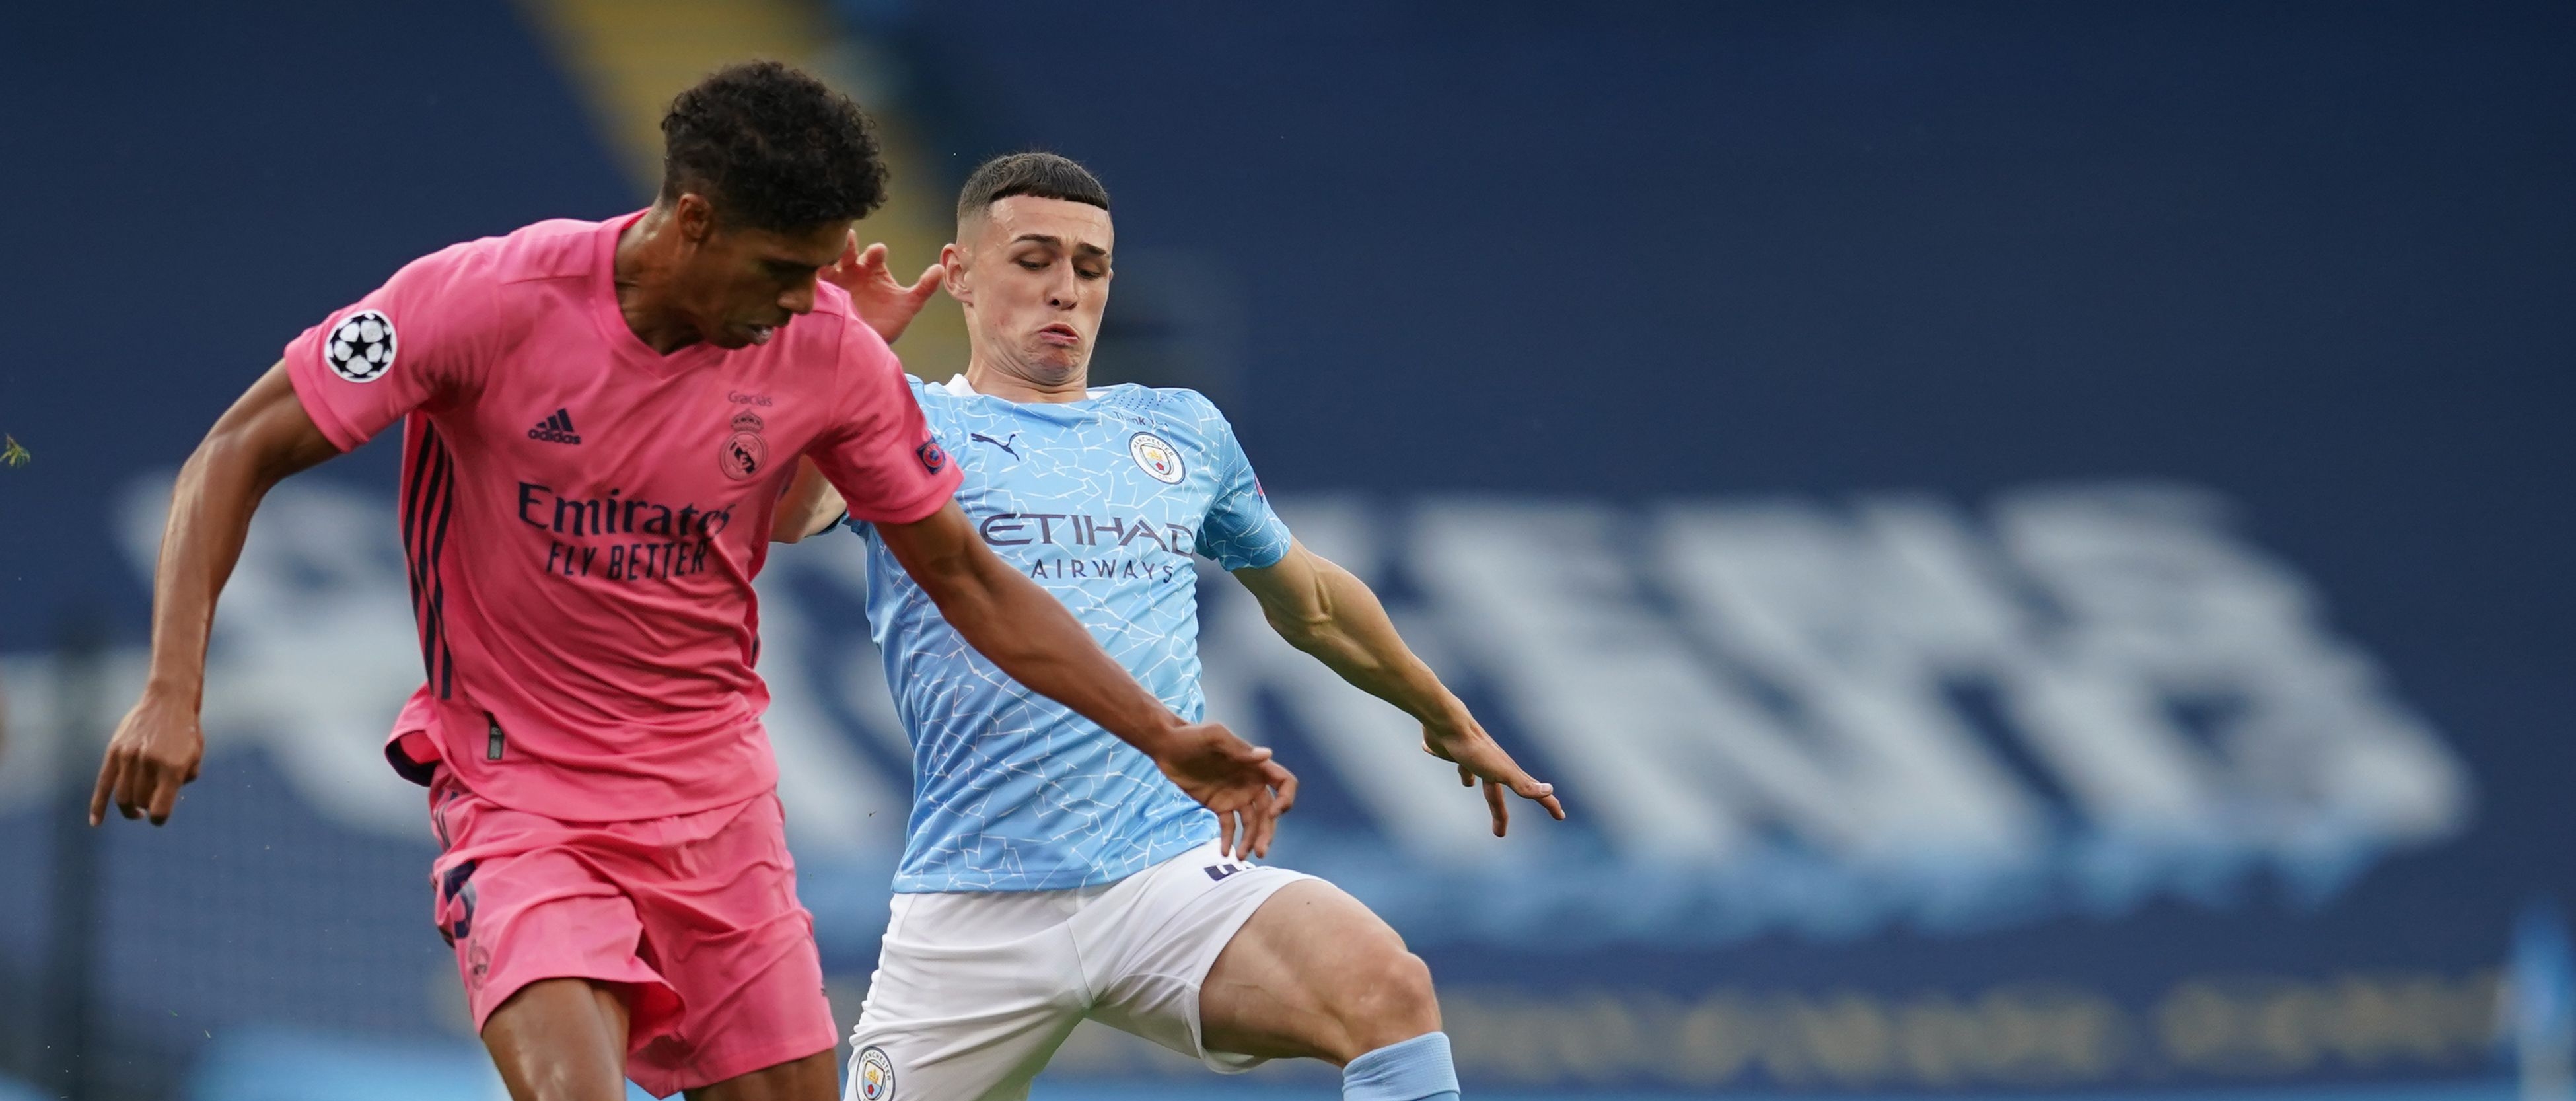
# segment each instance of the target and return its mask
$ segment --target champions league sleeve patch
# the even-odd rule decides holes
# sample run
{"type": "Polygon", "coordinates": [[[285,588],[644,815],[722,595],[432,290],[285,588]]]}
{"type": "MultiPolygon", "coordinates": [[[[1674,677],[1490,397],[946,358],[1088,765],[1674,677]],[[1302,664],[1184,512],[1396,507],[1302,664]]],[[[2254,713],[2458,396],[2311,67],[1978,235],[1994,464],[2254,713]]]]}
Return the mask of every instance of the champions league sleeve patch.
{"type": "Polygon", "coordinates": [[[939,472],[948,464],[948,456],[934,439],[922,443],[916,450],[916,456],[927,471],[934,474],[939,472]]]}
{"type": "Polygon", "coordinates": [[[345,318],[323,339],[322,354],[334,373],[343,379],[355,383],[367,383],[382,378],[396,360],[397,338],[393,324],[382,312],[370,309],[352,314],[345,318]]]}

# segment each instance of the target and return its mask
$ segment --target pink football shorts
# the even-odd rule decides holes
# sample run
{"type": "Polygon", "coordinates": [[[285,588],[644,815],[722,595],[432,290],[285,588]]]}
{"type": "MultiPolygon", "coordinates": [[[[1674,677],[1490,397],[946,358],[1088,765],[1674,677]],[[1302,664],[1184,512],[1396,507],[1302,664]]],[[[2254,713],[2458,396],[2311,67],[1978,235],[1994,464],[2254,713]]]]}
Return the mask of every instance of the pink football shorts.
{"type": "Polygon", "coordinates": [[[838,1037],[824,993],[811,916],[797,901],[781,809],[774,792],[696,813],[631,821],[580,823],[502,807],[466,791],[442,768],[430,794],[432,821],[444,851],[432,866],[436,926],[452,942],[478,1032],[500,1004],[529,983],[552,978],[582,978],[622,988],[630,1014],[628,1076],[660,1097],[829,1050],[838,1037]]]}

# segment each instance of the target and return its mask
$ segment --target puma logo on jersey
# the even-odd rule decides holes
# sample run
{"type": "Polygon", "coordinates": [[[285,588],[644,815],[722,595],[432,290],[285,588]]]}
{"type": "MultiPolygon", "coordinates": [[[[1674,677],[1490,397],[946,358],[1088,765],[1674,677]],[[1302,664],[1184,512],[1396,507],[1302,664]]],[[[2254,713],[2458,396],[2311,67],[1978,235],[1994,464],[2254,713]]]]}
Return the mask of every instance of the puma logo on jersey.
{"type": "Polygon", "coordinates": [[[1017,461],[1020,457],[1012,445],[1019,433],[1015,432],[1006,440],[998,440],[992,437],[979,433],[970,433],[970,439],[992,444],[1009,454],[1017,461]]]}

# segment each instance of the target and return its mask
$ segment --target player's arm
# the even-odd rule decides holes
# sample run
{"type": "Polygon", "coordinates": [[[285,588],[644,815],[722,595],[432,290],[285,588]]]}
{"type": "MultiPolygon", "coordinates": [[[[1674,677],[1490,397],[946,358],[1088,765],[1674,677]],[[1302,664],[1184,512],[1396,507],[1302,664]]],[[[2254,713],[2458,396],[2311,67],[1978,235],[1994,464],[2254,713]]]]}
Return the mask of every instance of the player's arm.
{"type": "Polygon", "coordinates": [[[1458,765],[1461,782],[1470,787],[1482,780],[1496,836],[1504,836],[1509,818],[1505,789],[1538,802],[1559,821],[1566,815],[1551,786],[1533,779],[1489,736],[1466,707],[1404,643],[1374,592],[1348,571],[1292,540],[1287,552],[1273,565],[1239,568],[1232,572],[1257,599],[1269,624],[1291,645],[1315,657],[1347,682],[1401,709],[1423,725],[1425,752],[1458,765]]]}
{"type": "Polygon", "coordinates": [[[780,502],[773,520],[770,539],[774,542],[794,543],[826,531],[848,515],[844,499],[810,458],[800,456],[796,473],[780,502]]]}
{"type": "Polygon", "coordinates": [[[933,599],[946,621],[1001,670],[1023,685],[1063,704],[1147,754],[1185,792],[1217,814],[1226,850],[1241,855],[1265,855],[1277,820],[1293,803],[1297,780],[1263,748],[1254,748],[1217,723],[1186,724],[1112,659],[1053,595],[999,558],[978,538],[960,506],[951,500],[929,516],[913,523],[875,523],[876,532],[907,575],[933,599]]]}
{"type": "Polygon", "coordinates": [[[267,371],[220,418],[184,464],[176,480],[155,573],[149,673],[141,698],[120,724],[109,745],[88,814],[93,826],[101,821],[111,800],[127,819],[146,816],[157,826],[170,817],[182,785],[196,778],[204,749],[199,722],[206,652],[217,598],[242,551],[251,517],[265,494],[284,478],[340,454],[296,396],[283,361],[267,371]]]}

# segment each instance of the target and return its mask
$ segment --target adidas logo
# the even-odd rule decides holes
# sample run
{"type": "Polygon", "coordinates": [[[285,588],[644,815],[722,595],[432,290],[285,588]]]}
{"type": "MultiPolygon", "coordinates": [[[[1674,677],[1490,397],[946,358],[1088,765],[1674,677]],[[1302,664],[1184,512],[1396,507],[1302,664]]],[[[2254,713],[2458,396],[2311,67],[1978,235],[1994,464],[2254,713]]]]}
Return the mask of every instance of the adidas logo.
{"type": "Polygon", "coordinates": [[[582,441],[566,409],[558,409],[555,413],[540,422],[528,431],[528,437],[538,441],[578,445],[582,441]]]}

